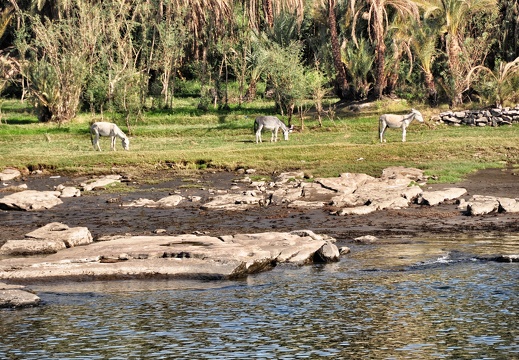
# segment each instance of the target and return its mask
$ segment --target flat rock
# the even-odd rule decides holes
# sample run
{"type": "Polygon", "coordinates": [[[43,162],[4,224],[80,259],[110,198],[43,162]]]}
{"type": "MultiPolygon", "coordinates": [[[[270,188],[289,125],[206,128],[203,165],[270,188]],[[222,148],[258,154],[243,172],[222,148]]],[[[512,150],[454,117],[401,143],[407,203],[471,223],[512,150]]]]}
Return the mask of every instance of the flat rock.
{"type": "Polygon", "coordinates": [[[0,255],[17,256],[40,255],[57,253],[57,252],[66,248],[66,246],[63,241],[48,239],[50,240],[10,240],[6,241],[2,247],[0,247],[0,255]]]}
{"type": "Polygon", "coordinates": [[[26,191],[17,192],[6,196],[0,199],[0,208],[8,210],[23,210],[27,211],[34,210],[40,210],[49,209],[64,202],[58,198],[62,194],[58,191],[47,191],[25,190],[26,191]]]}
{"type": "Polygon", "coordinates": [[[123,204],[123,206],[128,207],[157,207],[161,208],[174,207],[178,205],[184,198],[179,195],[172,195],[167,197],[159,199],[158,201],[155,201],[148,199],[141,198],[137,200],[123,204]]]}
{"type": "Polygon", "coordinates": [[[82,247],[69,248],[45,257],[19,258],[11,258],[0,260],[0,279],[23,282],[39,282],[47,280],[83,280],[158,277],[199,279],[217,279],[238,277],[270,269],[278,263],[287,263],[302,265],[320,261],[337,261],[335,239],[306,230],[291,232],[229,235],[217,237],[191,234],[172,236],[129,236],[101,242],[97,242],[82,247]]]}
{"type": "Polygon", "coordinates": [[[94,179],[81,184],[80,186],[82,187],[83,191],[90,191],[101,188],[105,188],[105,187],[114,183],[120,183],[122,177],[119,175],[108,175],[98,179],[94,179]]]}
{"type": "Polygon", "coordinates": [[[41,299],[36,295],[28,291],[21,289],[3,289],[0,282],[0,308],[22,307],[33,306],[40,304],[41,299]]]}

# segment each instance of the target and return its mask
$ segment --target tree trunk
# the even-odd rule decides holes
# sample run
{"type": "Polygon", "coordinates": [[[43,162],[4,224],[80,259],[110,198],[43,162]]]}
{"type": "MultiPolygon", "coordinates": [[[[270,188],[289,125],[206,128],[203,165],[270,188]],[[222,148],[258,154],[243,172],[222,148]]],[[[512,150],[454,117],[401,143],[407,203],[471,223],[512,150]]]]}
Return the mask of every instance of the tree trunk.
{"type": "Polygon", "coordinates": [[[437,91],[435,83],[433,74],[429,72],[425,72],[425,81],[427,94],[428,102],[431,106],[437,106],[438,102],[437,101],[437,91]]]}
{"type": "Polygon", "coordinates": [[[268,24],[269,28],[273,28],[274,22],[273,11],[272,0],[264,0],[264,7],[265,17],[268,24]]]}
{"type": "Polygon", "coordinates": [[[334,64],[336,71],[336,90],[337,94],[341,99],[345,99],[348,95],[348,84],[346,76],[346,70],[341,58],[340,45],[339,45],[337,29],[335,9],[335,0],[328,0],[328,4],[329,8],[328,18],[330,30],[330,34],[331,46],[334,64]]]}
{"type": "Polygon", "coordinates": [[[385,60],[386,48],[384,41],[383,26],[383,13],[378,11],[374,11],[373,28],[376,43],[375,46],[375,76],[374,93],[377,99],[382,98],[383,92],[385,88],[386,84],[385,64],[385,60]]]}
{"type": "Polygon", "coordinates": [[[450,105],[454,108],[462,104],[462,98],[463,86],[461,77],[462,75],[460,59],[461,48],[456,34],[449,34],[448,37],[447,51],[448,53],[448,61],[450,72],[451,77],[453,82],[451,92],[452,90],[450,105]]]}

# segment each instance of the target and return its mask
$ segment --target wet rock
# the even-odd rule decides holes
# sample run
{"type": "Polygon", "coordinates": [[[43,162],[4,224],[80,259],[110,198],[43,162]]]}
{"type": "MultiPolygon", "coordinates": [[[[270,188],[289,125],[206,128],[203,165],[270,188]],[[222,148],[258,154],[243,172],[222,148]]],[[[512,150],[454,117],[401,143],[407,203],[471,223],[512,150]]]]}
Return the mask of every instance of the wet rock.
{"type": "Polygon", "coordinates": [[[319,235],[307,230],[288,233],[269,233],[228,235],[218,237],[188,234],[173,236],[129,236],[101,242],[96,242],[81,248],[70,248],[45,257],[25,259],[13,258],[0,260],[0,279],[35,281],[66,279],[81,279],[85,280],[154,277],[163,277],[201,279],[213,279],[232,278],[270,269],[278,263],[287,263],[302,265],[320,261],[328,262],[337,261],[339,252],[334,243],[335,239],[325,235],[319,235]]]}
{"type": "Polygon", "coordinates": [[[11,285],[0,283],[0,308],[24,307],[31,306],[35,306],[40,304],[41,299],[34,294],[23,289],[26,289],[22,286],[16,285],[11,285]]]}
{"type": "Polygon", "coordinates": [[[314,255],[314,262],[328,263],[329,262],[336,262],[338,261],[340,256],[340,252],[338,248],[333,244],[329,242],[326,242],[314,255]]]}
{"type": "Polygon", "coordinates": [[[0,208],[8,210],[23,210],[27,211],[34,210],[40,210],[49,209],[64,202],[58,198],[62,194],[57,191],[46,191],[26,190],[20,192],[14,193],[6,196],[0,199],[0,208]]]}

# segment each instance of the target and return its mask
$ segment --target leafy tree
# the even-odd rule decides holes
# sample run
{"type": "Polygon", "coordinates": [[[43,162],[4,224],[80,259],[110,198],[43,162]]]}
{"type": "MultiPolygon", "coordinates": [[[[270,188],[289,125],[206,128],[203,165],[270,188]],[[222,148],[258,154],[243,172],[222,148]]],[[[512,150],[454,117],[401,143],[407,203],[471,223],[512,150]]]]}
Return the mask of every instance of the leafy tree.
{"type": "Polygon", "coordinates": [[[373,61],[373,52],[367,40],[362,38],[356,44],[353,42],[348,43],[342,54],[342,60],[346,65],[349,75],[352,80],[352,86],[355,99],[367,99],[369,93],[373,85],[369,79],[369,75],[372,69],[373,61]]]}
{"type": "Polygon", "coordinates": [[[274,43],[266,50],[265,63],[269,65],[265,67],[267,82],[272,85],[273,94],[277,110],[283,115],[287,114],[289,119],[288,123],[291,124],[291,120],[294,108],[298,102],[302,101],[308,93],[305,76],[305,70],[302,64],[302,47],[300,42],[292,42],[286,48],[274,43]]]}
{"type": "Polygon", "coordinates": [[[75,17],[53,22],[29,16],[25,17],[22,29],[18,33],[17,47],[21,57],[20,65],[21,75],[26,79],[29,86],[29,94],[35,103],[40,121],[54,121],[60,124],[74,118],[79,107],[81,92],[90,59],[90,49],[96,46],[87,42],[83,34],[89,31],[89,19],[86,13],[78,10],[75,17]],[[28,38],[29,31],[34,35],[28,38]]]}

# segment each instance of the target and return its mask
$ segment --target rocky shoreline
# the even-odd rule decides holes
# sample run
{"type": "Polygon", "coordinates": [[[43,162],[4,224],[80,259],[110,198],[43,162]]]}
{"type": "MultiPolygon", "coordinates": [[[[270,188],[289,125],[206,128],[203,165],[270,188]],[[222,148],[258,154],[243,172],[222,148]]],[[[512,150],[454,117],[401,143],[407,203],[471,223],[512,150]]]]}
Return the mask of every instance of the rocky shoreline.
{"type": "MultiPolygon", "coordinates": [[[[136,230],[142,221],[158,221],[159,215],[172,219],[173,214],[195,220],[187,233],[181,231],[181,226],[154,228],[151,233],[141,230],[141,234],[114,232],[102,227],[105,221],[112,223],[116,220],[108,215],[106,219],[95,213],[84,214],[84,210],[61,212],[71,200],[101,205],[95,192],[129,180],[119,175],[82,180],[74,184],[59,184],[48,190],[34,190],[17,180],[20,176],[10,169],[2,180],[9,184],[7,194],[0,198],[1,215],[13,223],[17,222],[11,214],[44,214],[61,217],[62,221],[49,222],[17,238],[0,238],[0,287],[0,306],[14,307],[38,304],[40,300],[19,284],[42,283],[48,281],[117,279],[159,277],[194,279],[212,279],[235,278],[270,269],[277,264],[286,263],[298,266],[319,262],[338,261],[340,255],[348,252],[347,247],[336,246],[337,239],[344,241],[344,237],[334,225],[345,221],[362,223],[389,216],[398,216],[414,209],[437,209],[448,204],[450,217],[454,212],[468,220],[483,216],[507,216],[514,224],[519,216],[519,207],[515,193],[508,196],[471,193],[461,186],[429,187],[421,169],[395,167],[385,169],[380,179],[363,174],[346,173],[336,178],[322,178],[307,182],[301,173],[283,173],[272,179],[252,180],[253,170],[239,172],[226,188],[176,188],[158,199],[129,196],[127,200],[119,196],[104,197],[104,205],[115,214],[128,217],[136,230]],[[226,219],[234,218],[236,227],[254,232],[233,231],[221,232],[207,216],[212,214],[220,227],[226,219]],[[268,232],[256,227],[260,221],[268,221],[268,232]],[[318,222],[311,221],[310,212],[320,217],[318,222]],[[217,229],[204,232],[202,224],[217,229]],[[290,230],[275,229],[279,223],[290,230]],[[91,234],[94,225],[99,227],[97,234],[91,234]],[[77,226],[86,219],[90,219],[85,226],[77,226]],[[298,213],[301,221],[291,221],[298,213]],[[143,213],[152,216],[142,219],[143,213]],[[78,213],[86,217],[78,219],[78,213]]],[[[500,254],[490,261],[517,261],[517,254],[500,254]]],[[[149,194],[157,195],[158,191],[150,190],[149,194]]]]}

